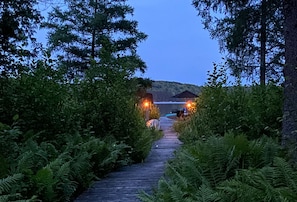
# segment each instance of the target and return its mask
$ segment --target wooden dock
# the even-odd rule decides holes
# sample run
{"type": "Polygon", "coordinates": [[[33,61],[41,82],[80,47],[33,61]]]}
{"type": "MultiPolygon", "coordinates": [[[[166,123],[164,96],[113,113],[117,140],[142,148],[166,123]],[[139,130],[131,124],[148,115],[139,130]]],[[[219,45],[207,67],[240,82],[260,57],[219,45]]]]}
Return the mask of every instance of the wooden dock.
{"type": "Polygon", "coordinates": [[[181,144],[177,137],[176,133],[173,132],[171,127],[174,121],[171,119],[162,117],[160,118],[161,128],[164,132],[164,137],[154,143],[150,153],[144,163],[134,164],[130,166],[126,166],[116,171],[111,173],[105,178],[96,182],[87,190],[74,201],[77,202],[139,202],[138,196],[141,190],[143,190],[148,193],[151,193],[153,188],[157,185],[158,181],[164,173],[167,161],[173,157],[173,153],[181,144]]]}

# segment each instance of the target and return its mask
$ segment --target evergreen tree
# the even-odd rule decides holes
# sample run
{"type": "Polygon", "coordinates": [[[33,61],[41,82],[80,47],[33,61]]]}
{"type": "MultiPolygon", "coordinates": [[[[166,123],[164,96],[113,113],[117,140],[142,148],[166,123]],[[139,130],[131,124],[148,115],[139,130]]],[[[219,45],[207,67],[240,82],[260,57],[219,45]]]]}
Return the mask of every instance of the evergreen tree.
{"type": "Polygon", "coordinates": [[[279,79],[281,76],[284,58],[283,52],[284,48],[283,27],[283,16],[280,7],[281,2],[277,0],[243,0],[239,1],[223,0],[207,0],[203,1],[195,0],[192,2],[197,9],[200,16],[202,17],[205,28],[209,30],[212,37],[218,39],[222,50],[228,50],[227,60],[230,67],[235,75],[241,76],[243,72],[247,76],[253,75],[260,68],[260,83],[265,85],[266,75],[271,79],[279,79]]]}
{"type": "Polygon", "coordinates": [[[37,26],[41,22],[41,17],[40,12],[36,9],[35,5],[37,4],[37,0],[1,0],[0,3],[0,73],[4,74],[11,73],[16,73],[24,66],[24,62],[27,61],[28,57],[33,56],[36,50],[34,48],[30,50],[27,49],[28,46],[36,41],[33,35],[37,26]]]}
{"type": "Polygon", "coordinates": [[[44,23],[43,26],[49,29],[48,42],[50,51],[55,51],[62,67],[66,67],[70,75],[77,75],[82,73],[87,69],[94,65],[107,66],[113,66],[116,70],[125,72],[129,75],[134,74],[136,70],[144,71],[146,67],[144,63],[139,57],[136,52],[137,44],[148,37],[143,33],[137,30],[137,22],[129,19],[133,12],[133,8],[126,4],[126,0],[109,1],[107,0],[65,0],[66,8],[61,9],[57,7],[49,14],[48,22],[44,23]]]}

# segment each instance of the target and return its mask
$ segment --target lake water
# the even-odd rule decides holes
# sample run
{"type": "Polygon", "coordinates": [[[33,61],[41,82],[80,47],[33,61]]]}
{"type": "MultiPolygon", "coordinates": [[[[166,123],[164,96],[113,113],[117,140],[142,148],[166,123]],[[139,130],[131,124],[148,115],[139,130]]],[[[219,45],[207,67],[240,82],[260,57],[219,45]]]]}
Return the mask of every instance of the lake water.
{"type": "Polygon", "coordinates": [[[166,116],[164,115],[169,114],[171,113],[181,109],[186,108],[186,102],[154,102],[154,103],[160,110],[161,116],[166,116]]]}

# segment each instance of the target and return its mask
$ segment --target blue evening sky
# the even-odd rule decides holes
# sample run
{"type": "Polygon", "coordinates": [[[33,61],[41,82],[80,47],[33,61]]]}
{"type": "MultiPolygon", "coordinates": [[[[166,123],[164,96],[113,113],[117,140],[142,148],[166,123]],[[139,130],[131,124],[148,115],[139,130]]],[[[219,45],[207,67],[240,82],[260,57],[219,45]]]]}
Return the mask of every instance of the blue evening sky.
{"type": "Polygon", "coordinates": [[[147,72],[142,77],[147,77],[153,80],[161,80],[202,85],[206,82],[207,75],[207,71],[213,69],[213,62],[217,63],[221,62],[222,55],[219,52],[218,41],[210,39],[209,31],[203,29],[200,17],[197,16],[197,12],[191,2],[191,0],[128,0],[128,4],[134,7],[134,19],[138,21],[140,30],[148,34],[148,39],[139,45],[138,53],[148,66],[147,72]]]}
{"type": "MultiPolygon", "coordinates": [[[[220,63],[222,56],[219,52],[218,41],[210,39],[209,31],[203,29],[200,17],[197,16],[197,12],[192,4],[192,0],[127,0],[127,4],[131,5],[134,9],[134,14],[133,19],[138,21],[139,29],[148,35],[148,39],[139,44],[138,53],[148,66],[146,73],[136,75],[154,80],[173,81],[182,83],[186,83],[198,85],[204,85],[207,77],[207,71],[213,70],[213,63],[220,63]]],[[[61,0],[53,0],[54,4],[42,5],[44,9],[43,12],[46,15],[52,5],[57,6],[61,0]]],[[[37,37],[44,42],[46,41],[46,30],[41,30],[37,33],[37,37]]]]}

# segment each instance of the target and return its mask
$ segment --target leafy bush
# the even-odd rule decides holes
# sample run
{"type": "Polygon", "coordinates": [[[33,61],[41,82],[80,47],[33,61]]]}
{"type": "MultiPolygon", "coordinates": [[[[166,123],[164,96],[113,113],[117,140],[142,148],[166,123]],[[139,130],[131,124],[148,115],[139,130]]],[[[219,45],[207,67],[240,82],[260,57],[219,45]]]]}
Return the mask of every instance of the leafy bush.
{"type": "Polygon", "coordinates": [[[153,103],[150,109],[150,112],[149,119],[159,119],[160,117],[160,111],[158,107],[155,105],[153,103]]]}
{"type": "MultiPolygon", "coordinates": [[[[151,119],[159,119],[161,115],[160,112],[160,111],[157,105],[153,104],[150,104],[149,110],[149,114],[148,119],[150,120],[151,119]]],[[[144,107],[140,105],[139,108],[139,109],[141,113],[141,117],[142,115],[143,119],[146,119],[147,118],[146,115],[146,111],[145,107],[144,107]]]]}
{"type": "Polygon", "coordinates": [[[35,70],[28,72],[23,72],[16,78],[10,78],[0,77],[0,82],[2,90],[0,93],[1,98],[0,101],[0,122],[10,125],[14,122],[13,117],[18,116],[17,124],[22,131],[27,131],[32,130],[36,133],[42,131],[46,132],[40,137],[40,141],[54,139],[54,135],[70,131],[71,130],[76,129],[76,123],[71,121],[71,112],[67,114],[67,109],[65,109],[67,102],[72,98],[69,92],[68,85],[62,84],[63,78],[62,73],[51,69],[49,66],[38,65],[35,70]]]}
{"type": "Polygon", "coordinates": [[[18,77],[11,78],[0,76],[0,181],[16,173],[22,174],[22,180],[14,185],[13,189],[7,189],[0,193],[0,197],[7,198],[7,195],[12,195],[11,200],[16,200],[24,198],[28,198],[45,201],[69,201],[88,187],[93,180],[103,176],[120,166],[143,160],[149,152],[154,137],[150,130],[146,128],[144,121],[135,105],[137,100],[135,96],[136,88],[129,78],[117,73],[109,72],[105,79],[99,79],[91,72],[83,79],[74,81],[70,84],[64,81],[63,73],[52,69],[42,63],[38,63],[38,68],[19,74],[18,77]]]}
{"type": "Polygon", "coordinates": [[[188,125],[190,121],[190,118],[188,117],[185,118],[187,119],[176,119],[178,120],[174,122],[173,127],[174,131],[178,133],[182,133],[186,128],[188,125]]]}
{"type": "Polygon", "coordinates": [[[237,85],[239,86],[226,87],[225,70],[219,70],[218,73],[216,69],[210,77],[208,84],[203,89],[201,94],[197,100],[197,110],[192,117],[188,127],[183,127],[186,129],[181,132],[180,139],[184,142],[191,142],[199,139],[202,137],[207,137],[213,135],[213,134],[222,136],[229,131],[234,131],[246,134],[249,139],[259,138],[263,135],[274,137],[279,137],[280,133],[282,112],[282,89],[281,87],[270,84],[263,86],[254,85],[250,87],[243,86],[237,85]]]}

